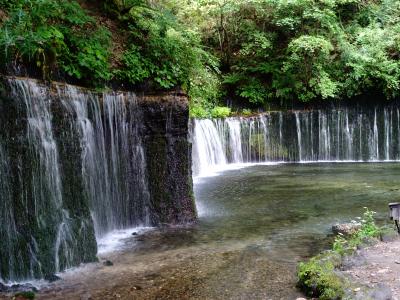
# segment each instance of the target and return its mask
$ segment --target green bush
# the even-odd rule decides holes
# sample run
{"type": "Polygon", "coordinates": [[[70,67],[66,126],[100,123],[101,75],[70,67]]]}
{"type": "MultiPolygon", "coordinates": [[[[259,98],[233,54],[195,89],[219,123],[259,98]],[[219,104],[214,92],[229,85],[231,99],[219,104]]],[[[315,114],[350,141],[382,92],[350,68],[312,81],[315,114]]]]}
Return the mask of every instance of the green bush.
{"type": "Polygon", "coordinates": [[[243,109],[241,114],[244,116],[248,117],[249,116],[253,115],[253,113],[251,109],[243,109]]]}
{"type": "Polygon", "coordinates": [[[381,232],[380,228],[375,224],[374,216],[375,212],[370,210],[365,207],[365,211],[362,218],[360,219],[361,227],[356,233],[347,238],[339,234],[335,239],[333,246],[333,250],[341,255],[350,254],[354,252],[359,246],[371,239],[379,237],[381,232]]]}
{"type": "Polygon", "coordinates": [[[207,118],[211,115],[207,112],[207,110],[202,107],[203,106],[197,105],[191,105],[190,110],[190,117],[195,118],[207,118]]]}
{"type": "Polygon", "coordinates": [[[3,67],[10,63],[23,64],[29,66],[35,66],[42,71],[44,77],[51,77],[53,71],[59,69],[72,77],[90,82],[99,82],[110,79],[109,62],[110,53],[109,49],[111,42],[110,34],[105,28],[97,26],[94,19],[87,14],[76,1],[46,0],[19,0],[9,5],[8,18],[2,25],[0,29],[0,47],[1,55],[0,62],[3,67]]]}
{"type": "Polygon", "coordinates": [[[231,109],[228,107],[223,107],[217,106],[211,110],[211,117],[214,118],[224,118],[229,117],[231,113],[231,109]]]}
{"type": "Polygon", "coordinates": [[[341,263],[340,255],[339,255],[331,251],[319,255],[311,259],[305,263],[300,263],[298,270],[299,286],[311,297],[317,297],[322,300],[340,299],[343,297],[347,283],[344,279],[335,273],[335,268],[339,267],[341,263]]]}
{"type": "Polygon", "coordinates": [[[34,300],[36,297],[35,293],[30,291],[26,291],[28,292],[22,292],[16,293],[12,299],[16,299],[21,298],[25,299],[34,300]]]}

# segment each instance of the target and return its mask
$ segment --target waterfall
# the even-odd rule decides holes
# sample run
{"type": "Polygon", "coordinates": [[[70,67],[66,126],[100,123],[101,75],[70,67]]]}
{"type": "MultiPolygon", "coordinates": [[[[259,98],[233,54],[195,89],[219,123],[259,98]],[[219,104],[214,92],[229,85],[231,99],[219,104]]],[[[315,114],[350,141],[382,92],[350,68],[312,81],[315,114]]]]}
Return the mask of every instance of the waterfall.
{"type": "Polygon", "coordinates": [[[146,179],[146,171],[144,151],[138,127],[140,118],[140,111],[137,105],[136,96],[132,93],[123,94],[119,93],[105,93],[100,96],[68,85],[63,89],[59,88],[58,93],[66,110],[74,120],[72,123],[79,135],[82,149],[82,170],[96,232],[98,238],[113,230],[136,226],[151,226],[149,195],[146,179]],[[135,190],[130,189],[133,183],[135,190]]]}
{"type": "Polygon", "coordinates": [[[0,264],[0,278],[2,278],[5,274],[11,278],[16,278],[18,272],[18,261],[16,258],[20,256],[20,254],[13,253],[14,249],[12,246],[14,245],[18,234],[14,218],[13,209],[14,211],[11,192],[10,171],[10,165],[9,158],[2,144],[0,142],[0,193],[1,197],[0,206],[0,236],[2,240],[1,244],[6,245],[0,253],[6,257],[7,261],[2,264],[6,265],[9,270],[8,272],[0,264]]]}
{"type": "Polygon", "coordinates": [[[227,123],[229,130],[229,148],[232,158],[232,162],[237,163],[243,163],[242,147],[241,132],[241,124],[240,119],[236,120],[237,119],[229,119],[228,118],[227,123]]]}
{"type": "Polygon", "coordinates": [[[218,120],[212,120],[196,120],[194,130],[193,139],[194,147],[193,145],[194,168],[194,174],[205,174],[213,170],[217,167],[226,165],[227,161],[225,150],[222,145],[226,142],[225,141],[220,133],[217,129],[218,125],[218,120]]]}
{"type": "Polygon", "coordinates": [[[55,90],[34,80],[10,79],[11,98],[0,101],[0,197],[0,281],[19,280],[42,277],[86,262],[95,261],[97,248],[96,239],[116,229],[153,225],[147,175],[146,155],[142,140],[142,111],[139,107],[135,94],[111,92],[97,93],[68,85],[55,85],[55,90]]]}
{"type": "Polygon", "coordinates": [[[193,120],[193,142],[195,151],[193,152],[194,174],[206,173],[211,168],[235,163],[258,162],[292,162],[299,161],[303,162],[322,161],[392,161],[400,159],[400,121],[399,110],[394,104],[372,108],[348,107],[329,110],[321,110],[278,112],[273,112],[248,118],[238,117],[214,120],[193,120]]]}
{"type": "MultiPolygon", "coordinates": [[[[30,208],[33,220],[33,226],[37,226],[36,234],[31,233],[26,242],[29,248],[29,254],[30,266],[28,271],[32,277],[35,273],[42,273],[42,267],[37,258],[38,247],[45,247],[44,243],[37,238],[45,239],[42,235],[46,235],[46,239],[53,241],[53,246],[49,254],[50,260],[54,261],[54,271],[70,267],[74,259],[73,254],[74,243],[71,225],[63,200],[62,191],[61,175],[59,167],[59,152],[53,132],[51,101],[47,94],[46,88],[31,81],[17,80],[9,82],[15,99],[22,100],[26,110],[27,126],[26,138],[29,144],[29,151],[33,161],[30,187],[32,199],[24,198],[26,209],[30,208]],[[60,255],[64,255],[61,259],[60,255]]],[[[10,275],[10,279],[18,278],[20,274],[10,275]]]]}
{"type": "Polygon", "coordinates": [[[297,112],[295,112],[296,124],[297,137],[298,147],[298,151],[299,159],[301,162],[303,158],[302,153],[302,148],[303,150],[302,143],[302,136],[301,131],[302,133],[301,127],[299,113],[297,112]]]}

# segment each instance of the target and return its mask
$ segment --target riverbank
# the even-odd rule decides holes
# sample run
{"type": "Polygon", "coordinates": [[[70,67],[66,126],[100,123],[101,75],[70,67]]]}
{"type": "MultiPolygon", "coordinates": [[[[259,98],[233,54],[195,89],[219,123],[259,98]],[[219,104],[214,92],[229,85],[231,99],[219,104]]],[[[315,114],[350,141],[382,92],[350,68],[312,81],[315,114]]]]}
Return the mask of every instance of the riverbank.
{"type": "Polygon", "coordinates": [[[384,242],[381,241],[374,245],[360,250],[356,253],[351,261],[349,261],[348,269],[344,270],[343,274],[349,278],[349,280],[356,282],[361,286],[367,286],[380,291],[376,296],[376,299],[391,299],[396,300],[400,299],[400,238],[396,236],[396,239],[384,242]]]}
{"type": "Polygon", "coordinates": [[[359,223],[356,222],[334,226],[333,231],[337,235],[330,250],[325,251],[298,265],[298,286],[310,297],[323,300],[338,299],[362,299],[395,300],[399,299],[400,293],[398,286],[400,275],[400,262],[398,258],[400,253],[400,237],[392,227],[377,227],[373,218],[374,212],[367,209],[359,223]]]}

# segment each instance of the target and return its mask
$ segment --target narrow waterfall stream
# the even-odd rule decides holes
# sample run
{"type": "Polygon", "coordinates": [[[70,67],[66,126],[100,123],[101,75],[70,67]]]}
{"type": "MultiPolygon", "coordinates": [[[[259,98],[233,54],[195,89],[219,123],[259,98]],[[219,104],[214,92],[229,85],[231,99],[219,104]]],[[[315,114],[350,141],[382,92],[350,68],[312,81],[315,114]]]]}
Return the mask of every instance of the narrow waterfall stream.
{"type": "Polygon", "coordinates": [[[193,146],[194,168],[194,175],[205,175],[211,171],[224,168],[227,164],[273,162],[359,161],[394,161],[400,159],[400,125],[399,108],[395,106],[385,106],[372,109],[354,107],[341,109],[285,112],[275,112],[247,118],[241,117],[213,120],[194,120],[193,146]]]}

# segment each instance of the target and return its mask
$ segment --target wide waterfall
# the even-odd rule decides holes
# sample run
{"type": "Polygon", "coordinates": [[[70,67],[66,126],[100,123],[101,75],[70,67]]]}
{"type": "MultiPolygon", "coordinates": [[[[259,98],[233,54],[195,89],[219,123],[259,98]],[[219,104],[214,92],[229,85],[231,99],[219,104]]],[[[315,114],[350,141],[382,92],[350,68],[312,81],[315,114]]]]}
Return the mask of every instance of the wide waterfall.
{"type": "Polygon", "coordinates": [[[272,112],[252,117],[235,117],[223,119],[205,120],[194,120],[193,140],[194,174],[200,175],[219,168],[231,163],[291,162],[332,161],[388,161],[400,159],[400,108],[394,105],[371,108],[350,107],[327,110],[292,111],[284,112],[272,112]]]}
{"type": "Polygon", "coordinates": [[[191,189],[190,145],[187,138],[188,130],[188,109],[186,96],[171,94],[136,97],[132,92],[109,92],[99,93],[66,84],[45,84],[31,79],[5,79],[6,91],[0,101],[0,281],[15,281],[42,277],[80,264],[96,260],[97,247],[96,238],[100,238],[113,230],[170,223],[191,222],[195,217],[195,209],[191,189]]]}

